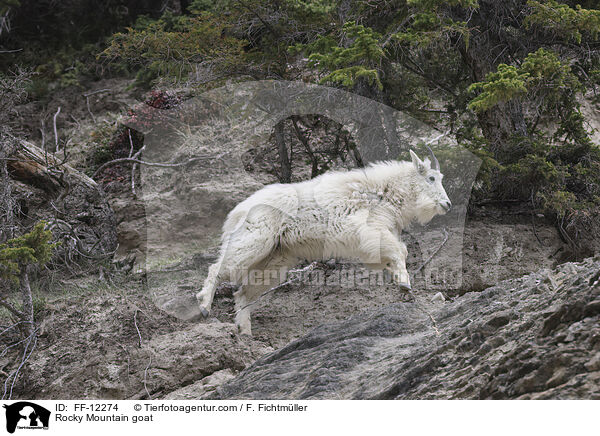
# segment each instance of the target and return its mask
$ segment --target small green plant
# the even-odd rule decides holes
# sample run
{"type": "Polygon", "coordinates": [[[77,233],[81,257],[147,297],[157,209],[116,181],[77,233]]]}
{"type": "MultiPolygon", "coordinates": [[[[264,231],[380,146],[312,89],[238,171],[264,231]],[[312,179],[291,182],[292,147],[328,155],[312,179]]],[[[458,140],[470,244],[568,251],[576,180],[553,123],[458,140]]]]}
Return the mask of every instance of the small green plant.
{"type": "Polygon", "coordinates": [[[46,79],[42,77],[34,76],[31,80],[31,82],[27,85],[26,90],[29,97],[34,100],[43,100],[49,95],[50,91],[50,82],[46,79]]]}
{"type": "Polygon", "coordinates": [[[98,124],[95,130],[91,132],[90,138],[93,145],[93,148],[87,172],[91,175],[98,167],[112,159],[113,159],[113,151],[112,142],[117,132],[117,128],[115,123],[104,122],[98,124]]]}
{"type": "Polygon", "coordinates": [[[31,231],[21,236],[11,239],[0,245],[0,278],[19,285],[22,299],[22,307],[20,308],[3,298],[0,298],[0,305],[9,310],[10,313],[25,324],[23,330],[26,336],[31,337],[35,334],[35,308],[30,283],[31,266],[35,264],[42,266],[50,260],[54,249],[59,243],[52,243],[53,236],[51,232],[47,230],[45,221],[39,221],[31,231]]]}
{"type": "Polygon", "coordinates": [[[52,255],[53,250],[59,243],[51,243],[53,237],[51,232],[46,229],[46,222],[40,220],[31,231],[19,237],[11,239],[0,245],[0,278],[19,283],[19,277],[25,265],[34,264],[43,265],[49,261],[52,255]]]}

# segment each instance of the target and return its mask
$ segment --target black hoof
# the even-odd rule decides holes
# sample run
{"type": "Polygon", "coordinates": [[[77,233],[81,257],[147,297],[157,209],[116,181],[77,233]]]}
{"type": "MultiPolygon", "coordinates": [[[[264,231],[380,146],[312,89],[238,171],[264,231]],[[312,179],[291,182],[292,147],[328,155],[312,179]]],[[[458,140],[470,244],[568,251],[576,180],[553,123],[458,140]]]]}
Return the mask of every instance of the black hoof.
{"type": "Polygon", "coordinates": [[[399,283],[398,286],[400,290],[405,291],[411,291],[412,289],[411,285],[407,283],[399,283]]]}
{"type": "Polygon", "coordinates": [[[209,311],[202,307],[200,307],[200,313],[203,318],[207,318],[209,315],[209,311]]]}

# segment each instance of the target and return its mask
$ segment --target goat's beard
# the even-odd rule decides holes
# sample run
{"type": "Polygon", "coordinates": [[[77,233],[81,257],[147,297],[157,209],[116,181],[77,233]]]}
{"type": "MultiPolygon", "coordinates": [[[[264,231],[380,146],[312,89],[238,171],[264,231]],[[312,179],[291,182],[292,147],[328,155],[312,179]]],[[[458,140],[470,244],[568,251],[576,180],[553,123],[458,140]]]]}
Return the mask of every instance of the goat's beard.
{"type": "Polygon", "coordinates": [[[429,198],[420,198],[417,204],[416,211],[417,212],[415,217],[417,222],[422,225],[424,225],[428,223],[437,215],[445,214],[445,212],[438,203],[429,198]]]}

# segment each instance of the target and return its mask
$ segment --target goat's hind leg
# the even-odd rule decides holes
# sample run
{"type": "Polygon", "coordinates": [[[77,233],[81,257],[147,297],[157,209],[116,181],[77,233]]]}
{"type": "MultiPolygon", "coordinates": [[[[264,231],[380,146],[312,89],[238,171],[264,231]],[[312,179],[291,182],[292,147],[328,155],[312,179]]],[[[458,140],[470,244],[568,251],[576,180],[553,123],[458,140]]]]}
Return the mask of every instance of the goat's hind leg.
{"type": "Polygon", "coordinates": [[[234,295],[236,313],[235,320],[239,333],[251,335],[251,305],[258,299],[267,292],[277,286],[286,279],[287,272],[289,268],[297,263],[298,259],[292,256],[288,256],[278,253],[260,263],[250,270],[247,278],[247,283],[243,284],[234,295]],[[253,275],[253,270],[257,273],[253,275]]]}
{"type": "Polygon", "coordinates": [[[201,291],[196,295],[201,312],[204,317],[208,316],[217,287],[220,281],[229,280],[236,285],[243,283],[244,277],[256,261],[268,257],[277,242],[272,231],[267,231],[263,228],[250,232],[242,228],[242,229],[232,234],[225,235],[220,251],[219,260],[209,268],[207,277],[201,291]]]}
{"type": "Polygon", "coordinates": [[[235,301],[235,323],[238,329],[239,333],[244,334],[251,336],[252,335],[251,326],[251,313],[248,300],[244,292],[245,290],[243,285],[234,295],[235,301]]]}
{"type": "Polygon", "coordinates": [[[198,302],[201,315],[205,318],[208,317],[218,282],[222,273],[221,269],[222,265],[222,261],[220,260],[209,267],[207,278],[205,280],[202,290],[195,295],[198,302]]]}

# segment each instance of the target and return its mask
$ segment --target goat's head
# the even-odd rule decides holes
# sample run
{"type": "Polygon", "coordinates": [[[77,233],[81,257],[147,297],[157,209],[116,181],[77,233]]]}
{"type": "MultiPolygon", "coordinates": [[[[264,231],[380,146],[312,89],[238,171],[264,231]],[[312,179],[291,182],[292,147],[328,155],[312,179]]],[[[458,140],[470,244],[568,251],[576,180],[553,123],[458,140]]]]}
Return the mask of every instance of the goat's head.
{"type": "Polygon", "coordinates": [[[425,223],[431,220],[435,215],[442,215],[448,212],[452,205],[450,200],[442,184],[443,175],[440,171],[439,163],[429,146],[430,157],[422,160],[418,157],[414,151],[410,150],[412,161],[417,173],[416,181],[417,207],[417,218],[421,223],[425,223]]]}

